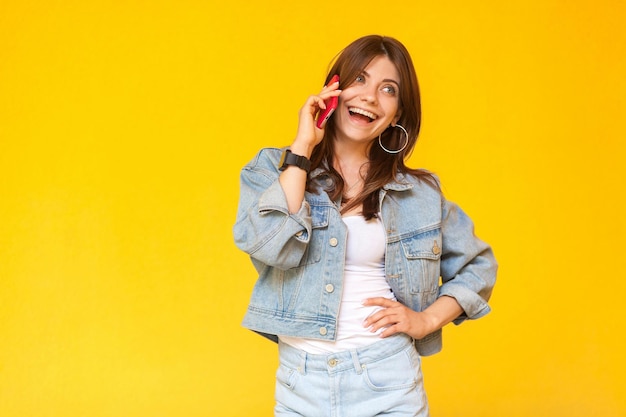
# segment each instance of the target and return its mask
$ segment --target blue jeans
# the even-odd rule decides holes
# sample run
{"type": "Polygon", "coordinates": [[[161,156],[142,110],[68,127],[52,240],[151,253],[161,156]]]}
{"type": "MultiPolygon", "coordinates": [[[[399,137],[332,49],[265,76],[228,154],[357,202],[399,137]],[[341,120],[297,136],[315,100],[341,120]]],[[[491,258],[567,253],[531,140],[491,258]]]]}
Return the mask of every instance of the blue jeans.
{"type": "Polygon", "coordinates": [[[427,399],[424,391],[420,357],[417,352],[410,337],[403,334],[398,334],[362,348],[325,355],[317,355],[309,354],[284,343],[279,342],[279,366],[276,376],[276,397],[275,416],[336,417],[370,417],[382,414],[386,416],[398,416],[425,417],[429,416],[427,399]]]}

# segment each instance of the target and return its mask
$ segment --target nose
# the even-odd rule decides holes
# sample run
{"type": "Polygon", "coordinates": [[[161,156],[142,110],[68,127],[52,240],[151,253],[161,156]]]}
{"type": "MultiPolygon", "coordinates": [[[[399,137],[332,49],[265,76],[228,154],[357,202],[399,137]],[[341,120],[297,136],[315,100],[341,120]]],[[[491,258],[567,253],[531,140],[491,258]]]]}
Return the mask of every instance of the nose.
{"type": "Polygon", "coordinates": [[[370,87],[366,87],[362,92],[361,97],[360,97],[362,101],[370,103],[375,104],[377,99],[377,92],[375,87],[371,86],[370,87]]]}

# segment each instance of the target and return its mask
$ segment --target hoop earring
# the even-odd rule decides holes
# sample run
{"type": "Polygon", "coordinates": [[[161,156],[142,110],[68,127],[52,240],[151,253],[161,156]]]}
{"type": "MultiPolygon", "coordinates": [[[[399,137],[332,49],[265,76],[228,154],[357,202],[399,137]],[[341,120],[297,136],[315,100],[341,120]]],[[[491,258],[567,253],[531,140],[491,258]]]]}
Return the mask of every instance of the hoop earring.
{"type": "Polygon", "coordinates": [[[386,152],[390,154],[395,154],[399,153],[404,150],[407,146],[409,142],[409,138],[407,130],[402,126],[398,124],[397,124],[393,127],[397,127],[399,128],[404,132],[405,136],[405,142],[403,146],[400,149],[396,150],[390,150],[384,147],[382,143],[381,138],[382,132],[379,136],[378,141],[381,148],[386,152]]]}

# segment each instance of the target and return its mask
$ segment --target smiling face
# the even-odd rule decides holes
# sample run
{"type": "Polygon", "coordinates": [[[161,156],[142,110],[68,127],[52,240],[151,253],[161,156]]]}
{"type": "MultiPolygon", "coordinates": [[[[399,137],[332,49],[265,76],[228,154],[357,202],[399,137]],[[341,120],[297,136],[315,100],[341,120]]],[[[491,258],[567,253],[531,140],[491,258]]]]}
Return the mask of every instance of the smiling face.
{"type": "Polygon", "coordinates": [[[400,78],[396,66],[384,55],[380,55],[373,58],[362,72],[353,80],[344,80],[347,86],[343,90],[339,98],[339,104],[334,116],[336,129],[335,134],[335,140],[353,142],[363,144],[368,144],[391,125],[396,123],[400,116],[399,102],[400,84],[400,78]]]}

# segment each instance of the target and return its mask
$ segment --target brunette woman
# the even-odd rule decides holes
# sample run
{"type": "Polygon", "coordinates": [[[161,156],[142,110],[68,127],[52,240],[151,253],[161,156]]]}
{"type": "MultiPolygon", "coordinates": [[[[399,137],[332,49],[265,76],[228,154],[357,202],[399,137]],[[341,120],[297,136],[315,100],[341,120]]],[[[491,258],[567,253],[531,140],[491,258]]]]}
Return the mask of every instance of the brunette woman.
{"type": "Polygon", "coordinates": [[[264,148],[242,169],[240,202],[234,231],[237,247],[249,254],[259,275],[243,325],[278,343],[280,362],[276,377],[276,416],[428,416],[428,406],[420,367],[421,356],[434,354],[442,349],[442,328],[448,323],[483,317],[490,309],[487,303],[494,286],[497,266],[490,247],[474,235],[472,222],[465,213],[442,195],[437,178],[429,172],[408,167],[405,163],[416,143],[421,119],[419,88],[413,64],[405,47],[392,37],[368,36],[358,39],[345,48],[331,68],[321,93],[310,96],[300,111],[297,135],[288,148],[264,148]],[[323,128],[316,127],[316,116],[337,96],[339,106],[323,128]],[[338,75],[340,82],[328,83],[334,75],[338,75]]]}

